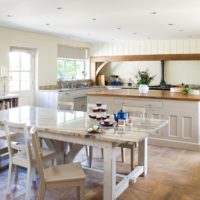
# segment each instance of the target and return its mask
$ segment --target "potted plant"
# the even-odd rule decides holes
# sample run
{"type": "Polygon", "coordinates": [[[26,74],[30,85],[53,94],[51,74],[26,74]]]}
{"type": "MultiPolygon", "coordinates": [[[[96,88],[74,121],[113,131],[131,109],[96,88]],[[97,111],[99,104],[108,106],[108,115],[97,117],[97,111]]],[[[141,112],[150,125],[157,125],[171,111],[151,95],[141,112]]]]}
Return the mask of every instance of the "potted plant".
{"type": "Polygon", "coordinates": [[[156,75],[151,76],[149,71],[148,70],[147,68],[146,70],[142,71],[139,70],[137,75],[136,76],[137,81],[137,85],[139,88],[139,92],[142,93],[148,93],[149,89],[149,85],[153,79],[154,79],[156,75]]]}

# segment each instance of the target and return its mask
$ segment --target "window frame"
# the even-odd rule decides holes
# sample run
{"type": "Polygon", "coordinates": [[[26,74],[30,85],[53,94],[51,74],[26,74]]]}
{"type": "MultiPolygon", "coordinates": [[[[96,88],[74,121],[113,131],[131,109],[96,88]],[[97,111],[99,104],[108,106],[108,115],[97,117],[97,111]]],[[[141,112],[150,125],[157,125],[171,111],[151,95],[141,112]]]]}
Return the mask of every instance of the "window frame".
{"type": "MultiPolygon", "coordinates": [[[[57,58],[57,80],[69,81],[76,80],[88,80],[90,77],[90,70],[91,69],[87,70],[87,64],[88,60],[86,59],[82,59],[66,58],[57,58]],[[88,71],[89,73],[87,77],[85,79],[84,77],[82,78],[81,79],[76,77],[75,79],[71,78],[71,79],[59,77],[58,72],[58,61],[64,61],[64,74],[68,73],[67,72],[67,61],[72,61],[74,62],[75,70],[75,74],[77,74],[77,67],[76,63],[79,62],[83,62],[84,66],[84,71],[88,71]]],[[[89,69],[89,66],[88,67],[89,69]]]]}

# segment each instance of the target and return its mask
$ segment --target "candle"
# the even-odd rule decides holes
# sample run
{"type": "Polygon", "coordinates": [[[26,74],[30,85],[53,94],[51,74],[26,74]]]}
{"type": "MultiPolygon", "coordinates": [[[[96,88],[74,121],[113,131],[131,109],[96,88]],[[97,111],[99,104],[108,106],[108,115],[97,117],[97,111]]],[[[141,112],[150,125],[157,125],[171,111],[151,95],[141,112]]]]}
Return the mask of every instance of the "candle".
{"type": "Polygon", "coordinates": [[[3,66],[1,66],[1,78],[3,78],[3,66]]]}

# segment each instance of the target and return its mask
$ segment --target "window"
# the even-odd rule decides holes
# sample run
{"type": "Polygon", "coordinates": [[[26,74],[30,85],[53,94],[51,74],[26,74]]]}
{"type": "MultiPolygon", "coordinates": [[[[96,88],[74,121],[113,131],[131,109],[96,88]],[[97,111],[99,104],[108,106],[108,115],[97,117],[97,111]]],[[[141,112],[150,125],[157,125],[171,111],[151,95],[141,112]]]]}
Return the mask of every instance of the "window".
{"type": "Polygon", "coordinates": [[[90,72],[88,58],[88,49],[86,48],[68,46],[62,45],[58,45],[57,52],[57,58],[58,56],[57,63],[57,78],[63,80],[74,80],[89,79],[90,77],[90,72]]]}
{"type": "Polygon", "coordinates": [[[64,58],[61,58],[57,59],[57,78],[63,80],[74,80],[89,79],[90,75],[90,72],[88,64],[86,59],[72,59],[64,58]]]}

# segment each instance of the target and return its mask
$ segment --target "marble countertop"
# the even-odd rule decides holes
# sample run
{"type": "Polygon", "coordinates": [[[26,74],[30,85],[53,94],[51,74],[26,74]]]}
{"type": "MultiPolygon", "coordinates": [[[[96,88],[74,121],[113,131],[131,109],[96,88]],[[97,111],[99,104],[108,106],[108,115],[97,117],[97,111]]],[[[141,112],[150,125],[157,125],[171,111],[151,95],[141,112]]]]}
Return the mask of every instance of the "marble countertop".
{"type": "Polygon", "coordinates": [[[68,135],[76,137],[86,137],[97,140],[106,142],[117,143],[133,143],[138,142],[148,136],[148,134],[156,131],[167,124],[167,120],[150,119],[146,118],[133,118],[133,126],[129,126],[117,128],[111,127],[102,128],[102,132],[98,134],[88,134],[87,129],[95,124],[98,124],[99,122],[95,120],[88,117],[88,113],[84,112],[76,111],[65,111],[57,110],[46,108],[24,106],[22,107],[13,108],[6,110],[0,111],[0,120],[1,126],[3,121],[8,120],[12,122],[21,122],[25,123],[30,127],[34,126],[40,131],[45,131],[52,132],[55,134],[63,135],[67,136],[68,135]]]}
{"type": "Polygon", "coordinates": [[[63,92],[72,91],[83,90],[95,88],[102,88],[102,89],[105,87],[101,86],[92,86],[90,87],[84,87],[74,88],[70,88],[56,89],[41,89],[38,91],[45,91],[43,92],[47,91],[52,92],[50,91],[55,92],[63,92]]]}
{"type": "Polygon", "coordinates": [[[104,91],[94,92],[88,92],[87,95],[90,96],[99,96],[122,97],[127,97],[142,98],[161,99],[175,100],[190,101],[200,101],[200,95],[194,95],[178,93],[168,91],[158,90],[151,90],[146,94],[140,94],[138,90],[128,89],[119,89],[115,90],[104,91]]]}

